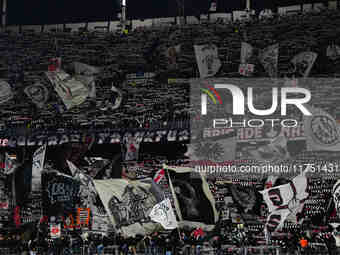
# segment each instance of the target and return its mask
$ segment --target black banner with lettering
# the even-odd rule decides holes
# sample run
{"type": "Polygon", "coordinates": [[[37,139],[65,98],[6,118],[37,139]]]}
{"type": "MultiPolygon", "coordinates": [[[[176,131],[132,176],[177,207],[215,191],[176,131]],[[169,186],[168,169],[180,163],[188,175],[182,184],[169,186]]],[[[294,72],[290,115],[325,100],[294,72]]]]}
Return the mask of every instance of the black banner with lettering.
{"type": "Polygon", "coordinates": [[[44,215],[53,216],[62,216],[74,213],[77,204],[79,200],[80,183],[70,176],[66,175],[56,172],[49,172],[47,173],[43,173],[42,178],[42,187],[43,207],[44,215]]]}
{"type": "Polygon", "coordinates": [[[110,129],[104,129],[102,130],[85,131],[77,130],[68,130],[46,131],[33,132],[25,135],[19,135],[15,132],[3,134],[0,135],[1,147],[33,146],[41,146],[47,142],[47,146],[54,146],[72,142],[83,142],[85,138],[91,137],[94,141],[95,144],[114,144],[123,142],[124,138],[131,136],[140,141],[146,143],[173,142],[185,142],[189,140],[190,136],[190,129],[166,129],[132,130],[128,131],[124,130],[110,129]]]}

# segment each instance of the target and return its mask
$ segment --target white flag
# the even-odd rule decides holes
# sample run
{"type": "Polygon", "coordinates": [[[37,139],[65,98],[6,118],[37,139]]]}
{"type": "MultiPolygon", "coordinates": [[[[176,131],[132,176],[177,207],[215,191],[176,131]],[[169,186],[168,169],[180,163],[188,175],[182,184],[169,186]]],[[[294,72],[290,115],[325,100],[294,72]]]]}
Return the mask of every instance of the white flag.
{"type": "Polygon", "coordinates": [[[307,146],[307,150],[312,151],[340,151],[340,139],[338,123],[334,119],[334,118],[324,111],[319,108],[315,108],[310,106],[308,106],[313,116],[304,116],[304,131],[306,138],[307,146]]]}
{"type": "Polygon", "coordinates": [[[253,48],[250,44],[243,42],[241,44],[241,52],[240,63],[243,64],[249,64],[250,60],[251,56],[252,58],[253,52],[253,48]]]}
{"type": "Polygon", "coordinates": [[[46,152],[47,144],[45,144],[37,149],[34,153],[33,155],[32,166],[32,191],[35,190],[40,190],[41,184],[41,172],[43,171],[44,167],[45,156],[46,152]]]}
{"type": "Polygon", "coordinates": [[[259,60],[263,66],[265,70],[269,75],[271,77],[276,77],[277,75],[278,60],[279,52],[279,44],[274,44],[260,51],[259,56],[259,60]]]}
{"type": "Polygon", "coordinates": [[[263,198],[268,207],[269,212],[288,206],[289,202],[293,199],[304,200],[309,195],[306,191],[307,187],[307,179],[304,172],[296,177],[289,183],[260,191],[263,196],[263,198]]]}
{"type": "Polygon", "coordinates": [[[282,227],[285,220],[289,217],[293,218],[296,223],[296,215],[302,210],[304,203],[307,198],[309,194],[306,192],[308,183],[304,172],[296,177],[291,181],[287,184],[282,185],[261,191],[260,192],[263,196],[263,198],[268,207],[270,214],[267,219],[266,227],[270,232],[274,232],[282,227]]]}
{"type": "Polygon", "coordinates": [[[268,189],[259,192],[262,194],[264,201],[267,205],[269,212],[272,212],[283,207],[288,205],[289,201],[291,201],[294,197],[294,192],[290,184],[286,184],[268,189]]]}
{"type": "Polygon", "coordinates": [[[160,223],[164,228],[165,229],[174,229],[178,227],[176,217],[171,204],[170,199],[167,198],[161,202],[155,205],[149,215],[153,221],[160,223]]]}
{"type": "Polygon", "coordinates": [[[340,47],[338,45],[332,44],[334,45],[329,45],[327,48],[327,53],[326,53],[329,58],[333,60],[335,60],[339,58],[340,56],[340,47]]]}
{"type": "Polygon", "coordinates": [[[86,85],[80,81],[71,76],[62,70],[54,72],[47,72],[45,73],[47,77],[53,85],[55,90],[59,96],[62,100],[68,110],[83,103],[89,95],[89,91],[86,85]]]}
{"type": "Polygon", "coordinates": [[[304,77],[308,77],[311,70],[313,66],[318,55],[317,53],[311,52],[302,52],[298,54],[290,61],[293,63],[295,70],[294,68],[294,73],[295,73],[304,77]]]}
{"type": "Polygon", "coordinates": [[[4,103],[10,100],[14,97],[14,94],[12,90],[10,85],[5,81],[0,81],[0,104],[4,103]]]}
{"type": "Polygon", "coordinates": [[[221,62],[219,58],[218,57],[218,50],[215,44],[208,44],[206,45],[194,45],[197,63],[201,78],[211,77],[215,75],[219,70],[221,66],[221,62]]]}
{"type": "Polygon", "coordinates": [[[79,62],[75,62],[73,63],[74,65],[75,73],[81,75],[91,76],[99,73],[100,71],[101,70],[97,67],[92,66],[79,62]]]}

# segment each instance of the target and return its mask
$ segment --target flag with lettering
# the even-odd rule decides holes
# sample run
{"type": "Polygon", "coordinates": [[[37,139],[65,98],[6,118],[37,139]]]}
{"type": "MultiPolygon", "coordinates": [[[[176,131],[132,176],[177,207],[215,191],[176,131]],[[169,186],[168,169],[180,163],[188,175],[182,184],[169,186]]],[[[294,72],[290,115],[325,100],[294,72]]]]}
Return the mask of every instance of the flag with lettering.
{"type": "Polygon", "coordinates": [[[80,182],[74,178],[68,175],[62,174],[55,170],[47,172],[43,172],[42,177],[42,193],[43,207],[44,215],[53,216],[60,216],[72,214],[75,212],[76,205],[79,204],[80,200],[79,193],[80,195],[80,182]]]}
{"type": "Polygon", "coordinates": [[[267,219],[267,227],[270,232],[273,232],[279,229],[283,224],[287,217],[293,214],[292,216],[295,217],[301,210],[305,201],[309,195],[306,190],[307,190],[308,181],[304,173],[303,173],[292,179],[289,183],[260,191],[263,197],[264,202],[266,203],[270,214],[267,219]]]}

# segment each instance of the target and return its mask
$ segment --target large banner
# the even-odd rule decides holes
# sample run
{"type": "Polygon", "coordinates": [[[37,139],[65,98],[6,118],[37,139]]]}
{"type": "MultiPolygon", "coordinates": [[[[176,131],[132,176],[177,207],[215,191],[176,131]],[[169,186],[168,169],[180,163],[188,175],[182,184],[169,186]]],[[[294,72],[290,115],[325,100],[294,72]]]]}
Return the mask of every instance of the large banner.
{"type": "Polygon", "coordinates": [[[143,235],[149,234],[155,231],[158,227],[149,217],[150,213],[156,204],[162,201],[162,194],[160,190],[151,180],[139,181],[129,181],[125,179],[113,179],[109,180],[95,180],[94,183],[101,199],[109,215],[114,228],[122,232],[127,236],[134,236],[138,234],[143,235]]]}
{"type": "Polygon", "coordinates": [[[89,208],[91,212],[91,230],[96,231],[107,232],[109,229],[109,222],[108,215],[103,204],[95,187],[94,181],[91,176],[84,174],[81,170],[77,169],[75,175],[75,179],[80,181],[80,185],[79,196],[80,199],[79,204],[80,208],[89,208]]]}
{"type": "Polygon", "coordinates": [[[164,165],[163,167],[169,173],[168,177],[169,177],[170,188],[173,189],[173,193],[176,211],[180,221],[179,224],[181,227],[190,228],[202,227],[206,229],[212,229],[218,220],[218,214],[215,205],[215,201],[208,184],[203,175],[200,174],[200,178],[192,178],[191,175],[193,169],[189,167],[182,167],[168,166],[164,165]]]}
{"type": "Polygon", "coordinates": [[[42,191],[43,203],[44,215],[55,216],[60,216],[72,214],[75,212],[76,206],[79,201],[80,182],[69,176],[55,171],[51,172],[44,172],[42,176],[42,191]]]}
{"type": "MultiPolygon", "coordinates": [[[[72,142],[74,143],[83,142],[84,138],[90,136],[94,139],[93,143],[98,144],[113,144],[122,143],[126,137],[133,137],[141,139],[141,142],[154,143],[158,143],[163,141],[172,142],[188,141],[190,137],[190,132],[189,128],[174,128],[172,129],[153,129],[148,131],[142,130],[130,131],[113,129],[95,130],[83,132],[79,130],[62,130],[46,132],[44,131],[32,133],[26,136],[21,136],[9,134],[2,134],[2,139],[6,139],[7,142],[5,146],[13,147],[22,146],[43,146],[46,142],[48,146],[54,146],[72,142]]],[[[187,123],[183,123],[183,127],[187,125],[187,123]]]]}
{"type": "Polygon", "coordinates": [[[235,129],[219,128],[207,128],[191,125],[192,131],[190,144],[188,144],[188,149],[185,155],[192,161],[206,160],[210,160],[216,162],[221,162],[235,159],[236,145],[237,140],[236,135],[235,129]]]}

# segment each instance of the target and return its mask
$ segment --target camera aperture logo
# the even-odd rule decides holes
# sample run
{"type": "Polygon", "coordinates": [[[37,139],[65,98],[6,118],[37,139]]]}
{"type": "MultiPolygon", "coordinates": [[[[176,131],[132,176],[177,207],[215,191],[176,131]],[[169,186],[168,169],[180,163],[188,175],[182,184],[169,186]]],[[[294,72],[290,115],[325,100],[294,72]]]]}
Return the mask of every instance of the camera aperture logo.
{"type": "MultiPolygon", "coordinates": [[[[232,98],[232,116],[246,116],[246,105],[249,112],[256,116],[267,117],[276,113],[279,107],[281,116],[287,116],[287,106],[291,105],[298,109],[304,116],[312,116],[311,112],[305,106],[311,99],[311,92],[307,89],[299,87],[273,87],[271,93],[271,104],[270,108],[264,109],[257,109],[255,106],[256,102],[256,98],[254,94],[254,88],[250,87],[247,87],[247,96],[246,98],[241,88],[232,84],[215,84],[214,87],[207,85],[208,89],[204,88],[200,88],[201,94],[201,115],[208,115],[208,96],[215,105],[219,104],[223,105],[221,96],[217,90],[225,90],[231,94],[232,98]],[[297,97],[297,94],[302,96],[297,97]],[[279,102],[279,97],[280,99],[280,105],[279,102]]],[[[283,127],[297,127],[299,122],[295,119],[281,118],[282,119],[274,118],[269,118],[245,119],[236,121],[230,117],[228,118],[223,118],[213,119],[213,127],[216,128],[252,127],[263,127],[266,123],[270,123],[273,128],[278,122],[283,127]]]]}
{"type": "Polygon", "coordinates": [[[212,87],[208,85],[208,89],[202,88],[201,87],[201,91],[204,92],[201,94],[202,106],[202,115],[206,115],[207,113],[207,94],[216,106],[217,103],[216,99],[217,98],[219,103],[221,105],[223,104],[222,101],[220,94],[212,87]],[[215,97],[216,95],[216,98],[215,97]]]}

